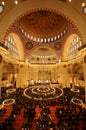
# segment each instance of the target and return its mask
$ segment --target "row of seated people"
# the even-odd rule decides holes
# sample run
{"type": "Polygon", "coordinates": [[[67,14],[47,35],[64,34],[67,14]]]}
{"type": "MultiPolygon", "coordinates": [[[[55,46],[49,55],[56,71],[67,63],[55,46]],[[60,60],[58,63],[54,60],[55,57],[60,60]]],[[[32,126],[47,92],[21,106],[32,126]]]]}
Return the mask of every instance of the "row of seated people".
{"type": "MultiPolygon", "coordinates": [[[[9,116],[5,118],[4,122],[2,122],[2,124],[0,126],[0,130],[15,130],[14,125],[14,124],[16,120],[17,115],[19,114],[20,115],[21,114],[22,106],[20,104],[16,103],[15,102],[12,106],[12,109],[10,111],[9,116]]],[[[5,110],[6,111],[5,113],[5,115],[7,111],[5,110]]],[[[4,108],[6,109],[6,107],[4,108]]]]}
{"type": "MultiPolygon", "coordinates": [[[[63,88],[63,92],[64,91],[62,96],[58,98],[54,99],[53,98],[50,100],[49,100],[47,95],[47,99],[43,102],[46,102],[47,105],[50,105],[48,104],[53,105],[51,104],[55,105],[58,104],[56,105],[60,104],[60,103],[65,105],[69,103],[70,104],[72,97],[76,97],[82,99],[84,103],[85,101],[85,90],[83,88],[79,88],[80,92],[78,93],[72,92],[71,89],[66,87],[67,88],[63,88]]],[[[7,97],[6,92],[4,89],[4,92],[3,91],[3,87],[2,89],[2,93],[4,93],[5,93],[5,94],[1,94],[5,96],[2,96],[2,101],[7,98],[14,98],[18,104],[22,104],[22,106],[24,101],[24,103],[27,102],[27,97],[25,97],[23,93],[24,89],[22,88],[18,88],[15,90],[17,91],[12,93],[8,96],[7,97]],[[18,97],[18,101],[17,99],[18,97]]],[[[33,99],[32,97],[32,99],[28,99],[29,101],[29,103],[31,103],[35,102],[36,106],[37,105],[41,104],[41,102],[34,99],[34,94],[32,94],[33,99]]]]}
{"type": "Polygon", "coordinates": [[[37,127],[36,130],[49,130],[50,129],[55,130],[55,124],[53,120],[52,119],[51,112],[49,108],[50,107],[44,106],[43,106],[40,112],[40,114],[39,114],[37,119],[36,120],[37,127]]]}
{"type": "MultiPolygon", "coordinates": [[[[16,120],[17,115],[20,114],[21,114],[21,109],[23,108],[23,104],[22,100],[23,102],[22,95],[23,89],[20,88],[16,89],[16,92],[12,93],[9,95],[7,95],[6,90],[7,92],[7,88],[5,89],[6,88],[2,88],[2,92],[5,94],[2,94],[2,100],[3,102],[4,98],[11,99],[9,98],[14,98],[15,100],[15,102],[12,106],[12,110],[10,112],[9,116],[7,117],[6,118],[2,123],[1,125],[0,123],[0,130],[15,130],[14,124],[16,120]]],[[[9,89],[11,89],[10,87],[9,89]]],[[[6,110],[6,107],[5,108],[6,110]]]]}
{"type": "Polygon", "coordinates": [[[28,122],[33,121],[36,113],[35,110],[35,106],[31,106],[27,105],[27,107],[25,104],[24,111],[24,117],[27,118],[28,118],[28,122]]]}
{"type": "MultiPolygon", "coordinates": [[[[71,105],[69,106],[61,107],[59,108],[58,106],[55,112],[55,114],[57,118],[57,126],[56,128],[56,124],[53,122],[50,109],[49,106],[42,106],[41,108],[40,115],[39,113],[38,117],[36,117],[35,121],[37,126],[34,128],[37,130],[51,130],[49,129],[56,130],[58,127],[58,130],[60,129],[61,130],[76,130],[80,128],[83,130],[84,130],[85,127],[86,129],[86,109],[82,109],[82,107],[78,106],[76,107],[75,105],[71,105]],[[82,123],[82,127],[81,125],[82,123]]],[[[32,127],[32,123],[31,125],[29,121],[28,123],[25,123],[22,130],[25,130],[27,127],[27,130],[32,127]]]]}
{"type": "Polygon", "coordinates": [[[36,105],[35,107],[34,103],[31,105],[27,103],[29,102],[26,102],[23,107],[24,109],[23,117],[28,120],[26,121],[28,122],[25,122],[22,126],[22,130],[31,130],[33,125],[33,122],[35,122],[36,110],[36,105]]]}
{"type": "Polygon", "coordinates": [[[82,130],[86,129],[86,109],[81,107],[82,106],[71,105],[69,106],[64,107],[60,108],[57,108],[55,112],[56,117],[59,119],[57,123],[57,125],[59,128],[63,128],[67,130],[68,128],[68,130],[71,129],[69,130],[73,129],[77,130],[78,129],[79,130],[80,127],[82,130]]]}
{"type": "MultiPolygon", "coordinates": [[[[73,92],[69,89],[71,88],[63,88],[64,92],[62,96],[56,99],[53,99],[53,97],[50,101],[48,98],[44,101],[42,102],[44,102],[48,105],[57,105],[55,104],[60,105],[58,104],[62,105],[61,104],[65,105],[69,103],[70,104],[72,97],[76,97],[82,99],[84,103],[85,101],[85,96],[84,98],[85,95],[84,90],[79,88],[80,90],[80,92],[78,93],[73,92]]],[[[25,97],[23,93],[24,89],[22,88],[18,88],[17,87],[16,92],[13,93],[8,96],[4,94],[6,96],[2,97],[2,102],[4,99],[5,98],[14,98],[15,99],[17,103],[21,105],[22,104],[23,106],[23,103],[27,102],[27,97],[25,97]],[[18,97],[18,101],[17,99],[18,97]]],[[[41,101],[38,101],[34,99],[34,97],[32,99],[28,99],[28,103],[31,104],[34,102],[37,106],[38,105],[40,104],[41,106],[41,101]]],[[[32,95],[34,96],[34,94],[32,95]]]]}
{"type": "MultiPolygon", "coordinates": [[[[27,104],[31,105],[32,103],[36,106],[37,105],[39,105],[39,108],[41,105],[42,110],[44,105],[50,106],[54,105],[55,106],[61,106],[59,105],[63,106],[64,109],[64,106],[68,106],[67,107],[71,104],[73,107],[73,109],[71,109],[70,113],[75,110],[76,107],[74,106],[77,106],[71,103],[70,102],[72,97],[75,96],[81,98],[82,98],[82,99],[84,103],[83,94],[84,96],[84,92],[82,88],[81,87],[80,92],[77,96],[77,93],[71,92],[72,91],[68,88],[64,88],[64,95],[58,99],[52,100],[50,100],[46,101],[48,100],[40,101],[34,101],[34,97],[32,100],[31,98],[31,102],[27,101],[27,104]]],[[[63,129],[68,129],[69,130],[67,126],[67,125],[71,125],[70,126],[70,129],[74,130],[73,129],[77,129],[77,128],[76,123],[77,125],[76,120],[75,121],[76,124],[72,124],[72,125],[70,124],[72,123],[68,124],[70,122],[67,122],[68,121],[70,120],[66,119],[66,121],[66,123],[65,121],[61,120],[59,115],[56,117],[58,118],[60,122],[65,122],[62,124],[61,125],[58,121],[57,123],[57,127],[60,129],[61,127],[61,129],[65,128],[63,129]],[[75,128],[72,127],[72,129],[71,127],[73,125],[75,128]]],[[[43,120],[39,121],[39,119],[38,117],[37,124],[37,129],[41,128],[40,129],[40,130],[43,129],[44,130],[44,129],[45,126],[50,127],[51,126],[45,123],[45,125],[43,123],[45,118],[43,118],[42,113],[40,113],[41,117],[43,120]]],[[[67,112],[66,111],[64,112],[66,117],[67,115],[69,110],[67,109],[66,108],[67,112]]],[[[82,130],[85,126],[84,123],[85,124],[82,120],[83,124],[83,127],[82,130]]],[[[63,117],[62,119],[64,119],[64,114],[63,117]]],[[[55,129],[55,128],[56,127],[52,128],[55,129]]],[[[68,117],[70,117],[69,115],[68,117]]],[[[50,116],[50,113],[49,114],[50,116]]]]}
{"type": "MultiPolygon", "coordinates": [[[[10,130],[9,128],[10,126],[12,127],[11,130],[15,130],[14,129],[14,125],[13,125],[16,120],[16,116],[17,114],[21,114],[21,109],[24,108],[24,117],[29,119],[28,120],[28,121],[26,125],[27,126],[31,128],[32,127],[32,123],[34,120],[35,119],[33,118],[33,120],[31,119],[32,117],[32,115],[35,117],[36,112],[35,111],[36,106],[41,106],[42,110],[40,114],[41,116],[42,121],[39,122],[38,123],[39,119],[39,118],[36,120],[37,124],[37,128],[38,130],[40,126],[40,129],[44,129],[41,126],[45,127],[46,125],[48,128],[52,125],[48,125],[51,124],[53,124],[53,122],[51,119],[50,122],[47,121],[49,124],[44,125],[40,125],[43,120],[44,123],[45,120],[44,115],[46,115],[46,119],[48,118],[52,119],[50,111],[47,111],[46,108],[43,108],[44,105],[49,106],[51,105],[51,107],[54,101],[54,106],[60,106],[60,105],[64,107],[65,106],[69,106],[70,104],[70,101],[71,97],[75,95],[76,94],[72,92],[68,89],[70,88],[65,88],[64,95],[58,99],[57,99],[53,101],[54,100],[46,101],[48,100],[40,101],[35,101],[34,98],[30,99],[27,99],[25,96],[24,98],[23,91],[25,89],[19,88],[15,92],[10,95],[9,94],[9,98],[13,98],[14,97],[16,101],[16,102],[13,106],[12,112],[11,113],[8,118],[9,119],[7,119],[2,123],[1,130],[4,129],[2,130],[6,129],[4,130],[10,130]],[[30,116],[31,118],[29,118],[27,117],[30,116]],[[67,102],[66,100],[67,98],[67,102]]],[[[65,128],[66,127],[68,123],[69,126],[68,118],[69,120],[69,116],[70,117],[75,117],[73,116],[76,115],[75,107],[74,106],[76,105],[71,104],[74,108],[73,109],[69,109],[69,107],[66,111],[64,108],[62,112],[59,112],[62,114],[55,113],[57,117],[60,121],[60,122],[64,122],[64,124],[66,124],[65,128]],[[66,122],[63,121],[64,117],[67,117],[66,120],[66,122]],[[71,116],[70,115],[70,113],[72,113],[74,114],[71,114],[71,116]],[[68,112],[69,110],[69,114],[68,112]],[[64,115],[65,112],[65,116],[64,115]],[[67,116],[68,114],[68,117],[67,116]]],[[[77,111],[80,116],[80,122],[81,120],[81,116],[83,120],[82,123],[83,123],[83,127],[85,126],[86,122],[85,123],[86,119],[86,114],[82,112],[82,115],[80,115],[81,111],[79,112],[77,111]],[[85,118],[84,116],[85,114],[85,118]]],[[[80,95],[77,96],[80,96],[84,94],[82,93],[84,92],[80,91],[80,95]]],[[[62,125],[63,127],[63,124],[59,124],[58,122],[59,129],[62,125]]],[[[70,119],[70,123],[72,121],[73,123],[73,119],[70,119]]],[[[76,116],[74,122],[77,119],[76,116]]],[[[58,109],[57,109],[58,111],[60,110],[58,109]]],[[[75,126],[75,124],[72,125],[75,126]]],[[[55,128],[56,127],[52,128],[55,129],[55,128]]],[[[71,124],[70,125],[71,127],[71,124]]]]}

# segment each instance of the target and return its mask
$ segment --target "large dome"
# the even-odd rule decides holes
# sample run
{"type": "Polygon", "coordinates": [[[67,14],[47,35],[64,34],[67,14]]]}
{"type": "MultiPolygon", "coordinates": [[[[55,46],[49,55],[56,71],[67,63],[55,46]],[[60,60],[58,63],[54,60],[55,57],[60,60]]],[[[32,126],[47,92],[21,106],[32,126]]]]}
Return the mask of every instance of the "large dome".
{"type": "Polygon", "coordinates": [[[21,28],[27,33],[30,38],[32,35],[33,40],[36,36],[36,38],[40,38],[40,41],[43,37],[43,39],[46,38],[46,39],[57,36],[62,33],[62,34],[67,30],[68,26],[68,21],[63,17],[52,11],[46,10],[35,10],[37,11],[30,12],[30,13],[26,15],[21,18],[19,23],[21,28]]]}

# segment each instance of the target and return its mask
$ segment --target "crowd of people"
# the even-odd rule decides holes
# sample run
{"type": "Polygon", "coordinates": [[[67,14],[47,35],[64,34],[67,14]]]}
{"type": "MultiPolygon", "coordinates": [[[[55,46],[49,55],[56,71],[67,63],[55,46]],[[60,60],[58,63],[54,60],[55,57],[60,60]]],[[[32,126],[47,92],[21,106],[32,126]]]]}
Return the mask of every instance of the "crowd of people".
{"type": "MultiPolygon", "coordinates": [[[[6,88],[2,88],[2,103],[5,99],[9,99],[14,98],[16,103],[12,104],[12,110],[10,115],[4,120],[5,121],[0,123],[0,130],[16,130],[16,127],[15,129],[14,124],[16,120],[16,116],[19,114],[21,114],[21,110],[24,109],[23,115],[25,119],[26,118],[27,118],[27,122],[23,124],[22,123],[21,130],[50,130],[50,129],[55,130],[75,130],[79,130],[80,127],[82,130],[86,129],[86,109],[84,108],[80,105],[73,104],[71,101],[72,98],[75,97],[81,99],[85,104],[85,90],[81,87],[78,89],[80,90],[79,93],[72,92],[70,88],[66,87],[67,88],[63,88],[64,93],[63,94],[62,96],[56,99],[48,100],[35,100],[33,96],[31,99],[30,99],[24,96],[23,91],[24,93],[24,88],[16,88],[16,91],[15,91],[8,95],[7,95],[6,91],[8,90],[6,88]],[[55,108],[56,108],[54,113],[57,119],[57,122],[54,122],[52,118],[52,115],[50,109],[51,106],[55,106],[55,108]],[[42,108],[41,109],[40,113],[37,117],[36,112],[36,107],[42,108]],[[37,126],[33,129],[32,128],[34,122],[36,125],[37,126]],[[28,129],[25,129],[26,128],[28,129]]],[[[6,107],[4,113],[5,115],[6,113],[6,107]]],[[[0,112],[1,114],[1,110],[0,112]]]]}

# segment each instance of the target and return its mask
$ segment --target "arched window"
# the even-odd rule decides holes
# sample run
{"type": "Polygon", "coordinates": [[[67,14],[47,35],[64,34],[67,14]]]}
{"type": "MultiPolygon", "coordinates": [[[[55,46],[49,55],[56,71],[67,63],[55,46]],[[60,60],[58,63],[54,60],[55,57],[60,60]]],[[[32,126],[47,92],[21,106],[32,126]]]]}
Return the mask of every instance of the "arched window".
{"type": "Polygon", "coordinates": [[[7,46],[9,50],[9,55],[10,57],[15,59],[19,59],[19,55],[18,51],[15,40],[13,38],[10,34],[6,39],[5,42],[5,46],[7,46]]]}
{"type": "Polygon", "coordinates": [[[68,54],[68,59],[73,59],[71,58],[75,57],[79,47],[82,46],[82,43],[79,37],[77,36],[72,40],[68,54]]]}

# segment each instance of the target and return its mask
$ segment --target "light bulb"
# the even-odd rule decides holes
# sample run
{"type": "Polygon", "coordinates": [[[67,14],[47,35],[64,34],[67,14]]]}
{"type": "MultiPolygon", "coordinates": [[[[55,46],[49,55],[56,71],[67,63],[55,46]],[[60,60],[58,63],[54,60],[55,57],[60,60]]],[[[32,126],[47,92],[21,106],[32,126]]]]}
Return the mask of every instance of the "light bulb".
{"type": "Polygon", "coordinates": [[[15,0],[15,4],[17,5],[18,4],[18,0],[15,0]]]}
{"type": "Polygon", "coordinates": [[[85,5],[85,2],[82,2],[82,7],[86,6],[85,5]]]}
{"type": "Polygon", "coordinates": [[[4,3],[6,2],[2,1],[2,5],[6,4],[4,3]]]}
{"type": "Polygon", "coordinates": [[[72,0],[69,0],[70,3],[72,0]]]}

